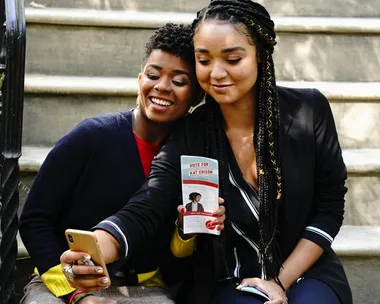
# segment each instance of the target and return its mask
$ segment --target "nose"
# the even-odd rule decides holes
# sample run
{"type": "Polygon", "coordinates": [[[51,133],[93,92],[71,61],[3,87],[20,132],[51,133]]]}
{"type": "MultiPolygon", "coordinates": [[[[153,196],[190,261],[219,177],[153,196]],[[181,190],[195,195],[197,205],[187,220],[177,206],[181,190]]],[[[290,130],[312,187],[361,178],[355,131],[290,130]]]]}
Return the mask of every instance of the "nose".
{"type": "Polygon", "coordinates": [[[169,79],[166,77],[161,77],[155,85],[154,88],[156,91],[165,92],[170,92],[171,90],[170,79],[169,79]]]}
{"type": "Polygon", "coordinates": [[[215,62],[212,67],[211,74],[210,72],[210,77],[216,80],[220,80],[226,77],[227,75],[226,69],[225,68],[223,64],[219,62],[215,62]]]}

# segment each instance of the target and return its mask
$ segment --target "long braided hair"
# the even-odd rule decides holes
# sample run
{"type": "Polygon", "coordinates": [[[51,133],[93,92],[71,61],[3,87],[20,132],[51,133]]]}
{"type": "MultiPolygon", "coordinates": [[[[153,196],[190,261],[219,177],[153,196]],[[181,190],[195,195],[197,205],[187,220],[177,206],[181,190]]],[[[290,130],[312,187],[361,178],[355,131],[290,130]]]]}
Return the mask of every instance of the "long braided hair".
{"type": "MultiPolygon", "coordinates": [[[[236,26],[238,30],[242,28],[252,44],[256,46],[259,58],[259,65],[257,85],[256,112],[257,110],[256,122],[253,139],[256,152],[257,164],[258,188],[260,204],[259,219],[260,238],[259,243],[260,257],[262,262],[264,278],[269,279],[275,278],[278,274],[281,266],[281,256],[277,238],[278,210],[282,194],[282,182],[279,147],[280,120],[279,105],[272,55],[276,43],[274,25],[269,14],[263,6],[249,0],[213,0],[208,6],[197,13],[197,17],[193,22],[192,27],[195,35],[203,21],[208,20],[225,23],[230,23],[236,26]]],[[[223,117],[219,105],[208,95],[202,114],[206,127],[207,138],[206,143],[206,155],[218,159],[220,176],[220,192],[222,197],[227,198],[228,192],[228,164],[227,140],[223,126],[223,117]]],[[[227,213],[229,208],[226,201],[227,213]]]]}

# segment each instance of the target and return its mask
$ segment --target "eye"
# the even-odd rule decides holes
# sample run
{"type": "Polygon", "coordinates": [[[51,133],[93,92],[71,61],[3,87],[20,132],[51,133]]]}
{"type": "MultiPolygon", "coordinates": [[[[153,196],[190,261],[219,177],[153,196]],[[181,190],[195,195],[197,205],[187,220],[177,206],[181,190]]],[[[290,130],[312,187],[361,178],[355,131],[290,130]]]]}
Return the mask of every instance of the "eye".
{"type": "Polygon", "coordinates": [[[235,65],[233,64],[238,64],[240,62],[241,58],[237,58],[235,59],[227,59],[226,61],[230,64],[235,65]]]}
{"type": "Polygon", "coordinates": [[[185,86],[187,83],[180,81],[176,80],[171,81],[173,82],[173,84],[179,87],[185,86]]]}
{"type": "Polygon", "coordinates": [[[147,76],[149,79],[154,80],[158,80],[159,78],[159,76],[155,74],[148,73],[147,76]]]}
{"type": "Polygon", "coordinates": [[[198,61],[197,62],[202,65],[206,65],[210,63],[210,60],[204,59],[198,59],[198,61]]]}

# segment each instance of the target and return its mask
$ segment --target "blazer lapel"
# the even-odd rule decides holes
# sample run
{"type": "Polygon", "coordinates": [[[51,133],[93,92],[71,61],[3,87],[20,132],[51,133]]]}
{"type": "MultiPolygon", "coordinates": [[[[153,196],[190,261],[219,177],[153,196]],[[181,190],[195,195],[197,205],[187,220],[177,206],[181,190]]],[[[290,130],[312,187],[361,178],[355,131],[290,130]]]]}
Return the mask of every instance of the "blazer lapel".
{"type": "MultiPolygon", "coordinates": [[[[302,187],[301,175],[299,173],[300,168],[299,163],[300,159],[298,145],[301,144],[297,138],[297,116],[295,112],[297,109],[292,105],[291,101],[283,96],[279,95],[281,121],[280,144],[282,179],[282,189],[283,193],[280,211],[279,222],[281,234],[280,239],[281,246],[283,250],[287,251],[287,248],[293,248],[296,244],[288,244],[288,240],[286,236],[290,234],[294,231],[298,214],[300,200],[297,195],[302,195],[299,188],[302,187]]],[[[282,253],[287,256],[288,252],[284,252],[282,253]]]]}

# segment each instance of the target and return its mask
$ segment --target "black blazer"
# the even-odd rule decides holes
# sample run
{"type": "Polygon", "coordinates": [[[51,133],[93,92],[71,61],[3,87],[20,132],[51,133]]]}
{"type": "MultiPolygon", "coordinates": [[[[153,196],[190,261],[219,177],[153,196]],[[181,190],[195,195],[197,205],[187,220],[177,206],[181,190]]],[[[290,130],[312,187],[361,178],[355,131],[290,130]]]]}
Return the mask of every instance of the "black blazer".
{"type": "MultiPolygon", "coordinates": [[[[333,288],[343,304],[352,304],[352,294],[343,267],[331,247],[331,241],[337,234],[343,221],[346,172],[329,103],[319,91],[310,89],[295,89],[279,87],[281,119],[281,155],[283,183],[283,197],[280,215],[280,234],[279,241],[284,261],[289,256],[300,238],[306,238],[316,243],[324,249],[324,254],[310,270],[305,273],[304,277],[315,278],[324,282],[333,288]]],[[[171,199],[177,198],[181,195],[180,172],[180,154],[205,156],[205,135],[201,121],[194,122],[195,117],[185,117],[176,130],[171,141],[166,144],[152,163],[150,175],[140,191],[134,195],[126,206],[109,220],[120,227],[118,231],[111,225],[102,222],[98,227],[107,230],[116,237],[121,245],[121,255],[129,256],[144,244],[144,240],[154,234],[163,222],[170,220],[166,215],[174,206],[168,203],[171,199]]],[[[224,268],[221,252],[228,229],[219,237],[199,234],[196,254],[194,258],[194,288],[187,298],[192,303],[208,303],[213,289],[224,268]]]]}

